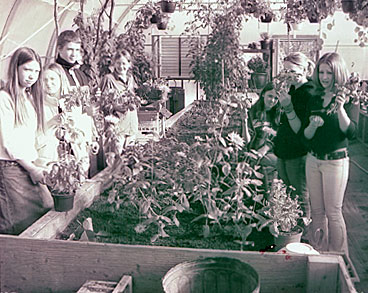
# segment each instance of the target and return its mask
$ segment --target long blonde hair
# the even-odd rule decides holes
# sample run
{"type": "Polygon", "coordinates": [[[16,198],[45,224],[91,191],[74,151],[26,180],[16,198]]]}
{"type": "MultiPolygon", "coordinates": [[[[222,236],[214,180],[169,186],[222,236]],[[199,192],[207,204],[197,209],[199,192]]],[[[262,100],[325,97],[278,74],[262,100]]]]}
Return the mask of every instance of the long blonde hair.
{"type": "Polygon", "coordinates": [[[22,96],[19,80],[18,68],[24,64],[29,62],[34,61],[38,62],[40,66],[40,72],[37,80],[27,91],[32,95],[33,103],[36,112],[37,118],[37,126],[39,130],[43,130],[44,126],[44,116],[43,105],[44,99],[42,79],[42,65],[40,56],[32,49],[27,47],[21,47],[14,52],[10,60],[7,77],[8,79],[5,89],[10,95],[14,105],[14,124],[17,125],[23,124],[26,116],[27,115],[25,106],[25,102],[22,96]]]}
{"type": "Polygon", "coordinates": [[[46,66],[44,70],[46,73],[46,70],[51,70],[53,71],[59,76],[60,80],[60,87],[59,91],[60,95],[58,98],[59,98],[63,95],[67,94],[70,92],[70,88],[68,80],[64,70],[62,66],[56,63],[51,63],[46,66]]]}
{"type": "Polygon", "coordinates": [[[345,84],[348,79],[349,75],[349,72],[347,68],[344,60],[339,54],[334,52],[329,52],[331,53],[325,53],[318,61],[316,65],[316,67],[313,74],[313,81],[316,86],[322,89],[323,88],[320,82],[319,75],[319,69],[321,64],[326,64],[331,68],[333,75],[334,79],[333,84],[334,82],[334,85],[332,89],[334,92],[335,88],[335,85],[341,85],[345,84]]]}

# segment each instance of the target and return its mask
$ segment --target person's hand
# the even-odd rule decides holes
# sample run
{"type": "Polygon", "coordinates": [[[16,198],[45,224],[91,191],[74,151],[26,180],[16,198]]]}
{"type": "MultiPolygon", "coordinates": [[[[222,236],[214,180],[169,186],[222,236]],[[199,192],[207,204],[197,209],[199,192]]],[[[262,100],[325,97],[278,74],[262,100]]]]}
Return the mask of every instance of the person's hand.
{"type": "Polygon", "coordinates": [[[309,117],[310,125],[315,128],[317,128],[323,126],[324,122],[324,121],[320,116],[316,115],[313,115],[309,117]]]}
{"type": "Polygon", "coordinates": [[[283,108],[287,108],[290,107],[291,101],[291,97],[285,90],[281,90],[279,94],[279,99],[280,103],[283,108]]]}
{"type": "Polygon", "coordinates": [[[346,102],[346,98],[343,96],[339,95],[337,96],[336,96],[335,100],[336,106],[336,110],[338,111],[343,109],[343,106],[346,102]]]}
{"type": "Polygon", "coordinates": [[[45,176],[46,172],[43,168],[35,167],[29,172],[29,173],[31,180],[34,183],[32,184],[42,183],[40,184],[45,184],[45,176]]]}

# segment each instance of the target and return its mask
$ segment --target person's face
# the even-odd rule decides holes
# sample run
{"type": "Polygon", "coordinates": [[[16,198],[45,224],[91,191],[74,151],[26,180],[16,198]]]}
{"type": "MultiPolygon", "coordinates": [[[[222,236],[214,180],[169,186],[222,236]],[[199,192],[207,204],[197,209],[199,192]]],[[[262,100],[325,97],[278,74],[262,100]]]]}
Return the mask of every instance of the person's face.
{"type": "Polygon", "coordinates": [[[131,67],[131,63],[129,61],[126,57],[122,56],[122,57],[116,60],[115,59],[114,69],[115,67],[115,72],[119,74],[119,75],[126,74],[131,67]]]}
{"type": "Polygon", "coordinates": [[[297,85],[305,82],[306,76],[306,69],[301,66],[299,66],[291,62],[287,61],[285,61],[284,64],[284,69],[292,73],[293,74],[293,78],[290,80],[290,84],[293,85],[297,85]]]}
{"type": "Polygon", "coordinates": [[[333,86],[334,81],[334,77],[333,72],[331,68],[328,64],[322,63],[321,65],[320,63],[318,74],[319,80],[324,89],[330,90],[333,86]]]}
{"type": "Polygon", "coordinates": [[[41,68],[39,63],[37,61],[33,60],[26,63],[18,67],[18,73],[19,85],[21,88],[25,88],[30,87],[35,84],[39,77],[40,72],[41,68]]]}
{"type": "Polygon", "coordinates": [[[81,58],[81,47],[80,43],[72,42],[68,42],[70,43],[66,43],[62,48],[59,48],[59,53],[61,58],[62,58],[68,62],[73,64],[81,58]]]}
{"type": "Polygon", "coordinates": [[[278,100],[277,95],[274,89],[267,91],[264,95],[264,101],[265,109],[268,110],[272,108],[277,104],[278,100]]]}
{"type": "Polygon", "coordinates": [[[58,94],[60,90],[61,84],[60,76],[54,71],[50,69],[49,69],[45,71],[44,78],[44,84],[46,93],[51,96],[54,96],[58,94]]]}

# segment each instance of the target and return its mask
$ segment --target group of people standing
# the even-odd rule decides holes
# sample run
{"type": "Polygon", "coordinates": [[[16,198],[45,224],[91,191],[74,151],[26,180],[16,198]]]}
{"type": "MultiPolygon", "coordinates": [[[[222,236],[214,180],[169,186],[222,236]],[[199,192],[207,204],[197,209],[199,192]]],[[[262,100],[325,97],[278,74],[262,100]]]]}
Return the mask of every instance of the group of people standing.
{"type": "MultiPolygon", "coordinates": [[[[25,47],[18,48],[11,56],[8,67],[7,81],[0,90],[0,233],[7,234],[19,234],[50,209],[54,206],[51,195],[45,184],[45,172],[52,161],[58,161],[58,146],[59,142],[55,134],[59,120],[59,115],[67,112],[63,107],[63,96],[71,92],[74,87],[84,87],[88,89],[90,78],[80,67],[82,57],[81,48],[81,40],[76,32],[69,30],[60,33],[57,42],[57,55],[54,63],[48,64],[43,68],[40,56],[31,48],[25,47]]],[[[78,160],[83,162],[84,168],[91,178],[91,162],[97,161],[91,154],[91,149],[98,144],[102,145],[101,140],[98,136],[93,120],[96,109],[77,104],[68,114],[74,122],[75,127],[81,135],[81,139],[71,145],[72,152],[78,160]]],[[[129,53],[123,50],[114,57],[112,74],[106,75],[101,84],[103,92],[106,87],[134,91],[134,83],[131,72],[132,61],[129,53]]],[[[120,129],[125,140],[131,136],[137,135],[138,127],[137,108],[131,108],[128,113],[118,113],[120,129]]],[[[100,169],[104,167],[103,163],[95,168],[100,169]]]]}
{"type": "MultiPolygon", "coordinates": [[[[344,84],[348,78],[348,71],[342,58],[336,53],[325,53],[315,65],[302,53],[292,53],[284,59],[284,68],[293,74],[288,88],[277,92],[272,81],[260,92],[260,98],[250,111],[250,128],[254,131],[250,147],[254,149],[262,160],[263,164],[274,166],[279,176],[288,186],[292,186],[301,200],[306,226],[312,221],[311,237],[310,242],[325,250],[341,251],[348,253],[346,228],[342,212],[342,206],[349,173],[348,140],[354,137],[357,124],[352,120],[351,111],[354,105],[345,102],[344,98],[336,95],[336,87],[344,84]],[[332,104],[336,104],[336,112],[328,111],[332,104]]],[[[58,55],[54,63],[47,65],[44,71],[39,55],[32,49],[25,47],[17,49],[10,59],[7,82],[0,92],[0,233],[19,234],[39,217],[52,207],[52,199],[48,190],[44,184],[44,170],[48,163],[58,159],[57,146],[58,142],[54,134],[57,123],[57,115],[63,111],[60,101],[63,95],[73,87],[88,86],[90,77],[81,70],[79,63],[81,59],[81,42],[75,31],[65,31],[57,38],[58,55]]],[[[132,61],[129,53],[123,50],[114,55],[111,73],[105,76],[101,85],[101,90],[134,91],[134,82],[131,71],[132,61]]],[[[75,119],[84,135],[85,139],[82,146],[72,146],[74,153],[85,159],[87,169],[90,162],[89,158],[88,141],[98,140],[93,121],[93,109],[77,109],[75,119]]],[[[137,109],[133,106],[123,113],[119,108],[113,109],[119,119],[122,137],[125,141],[138,133],[137,109]]]]}
{"type": "Polygon", "coordinates": [[[268,83],[261,92],[259,99],[250,111],[250,128],[254,130],[254,136],[249,147],[254,149],[261,159],[261,164],[274,167],[279,177],[288,186],[293,186],[293,195],[298,195],[304,214],[303,223],[308,233],[305,237],[316,249],[348,253],[347,234],[342,209],[349,173],[348,140],[355,138],[356,126],[353,114],[359,105],[347,103],[345,97],[337,94],[337,87],[344,85],[348,79],[349,73],[344,61],[340,55],[334,52],[324,54],[315,64],[301,52],[289,54],[284,60],[284,69],[288,71],[292,77],[288,82],[288,87],[276,91],[273,82],[268,83]],[[337,110],[331,112],[332,107],[337,110]]]}

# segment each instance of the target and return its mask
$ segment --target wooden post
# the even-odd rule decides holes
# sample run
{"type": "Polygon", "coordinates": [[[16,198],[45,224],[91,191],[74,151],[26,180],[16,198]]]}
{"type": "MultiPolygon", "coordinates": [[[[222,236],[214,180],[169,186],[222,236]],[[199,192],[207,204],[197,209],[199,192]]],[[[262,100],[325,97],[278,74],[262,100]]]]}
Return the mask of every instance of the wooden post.
{"type": "Polygon", "coordinates": [[[314,256],[309,256],[308,259],[307,282],[307,288],[306,292],[310,293],[329,292],[337,292],[337,286],[339,278],[338,279],[339,263],[337,257],[333,256],[323,255],[318,255],[314,256]]]}

